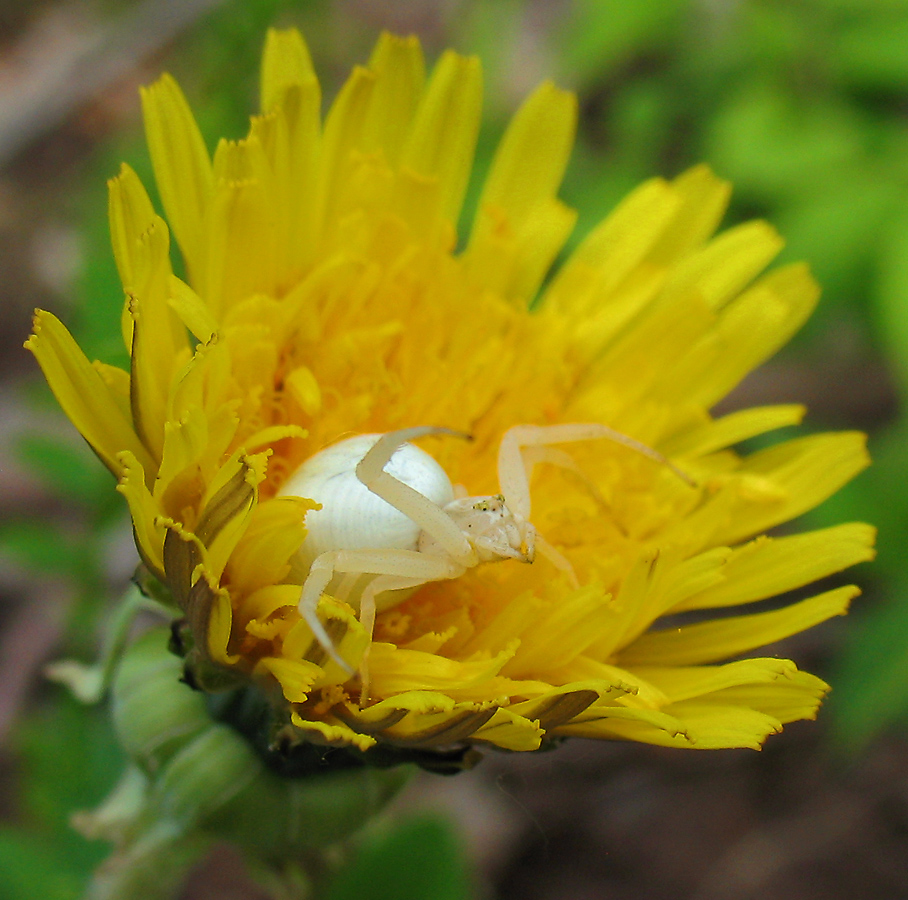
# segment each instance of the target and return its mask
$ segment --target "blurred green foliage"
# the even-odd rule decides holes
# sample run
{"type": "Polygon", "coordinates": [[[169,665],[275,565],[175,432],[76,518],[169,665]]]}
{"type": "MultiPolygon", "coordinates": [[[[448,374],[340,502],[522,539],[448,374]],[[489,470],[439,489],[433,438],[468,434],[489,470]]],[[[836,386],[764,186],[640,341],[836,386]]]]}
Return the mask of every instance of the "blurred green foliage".
{"type": "MultiPolygon", "coordinates": [[[[893,384],[864,386],[868,396],[908,393],[908,24],[908,0],[744,0],[734,4],[695,0],[574,0],[564,18],[546,17],[544,2],[465,0],[427,43],[480,54],[487,75],[485,120],[463,221],[469,223],[481,182],[522,82],[521,48],[534,47],[536,68],[580,92],[582,126],[561,196],[580,211],[575,243],[633,186],[656,174],[671,176],[703,160],[736,186],[728,222],[765,215],[787,239],[784,260],[808,259],[825,289],[821,309],[782,357],[829,369],[836,353],[847,352],[867,379],[881,377],[860,363],[882,360],[893,384]]],[[[908,482],[903,476],[908,440],[908,420],[876,423],[871,441],[875,467],[810,518],[815,525],[857,517],[880,525],[881,539],[870,602],[859,602],[837,668],[832,706],[840,744],[856,750],[887,725],[908,723],[908,578],[901,549],[908,538],[908,482]]],[[[87,843],[66,827],[71,810],[97,803],[121,766],[104,718],[79,709],[60,691],[19,727],[19,748],[23,771],[22,828],[0,827],[0,897],[73,899],[105,849],[87,843]]],[[[183,37],[166,64],[185,88],[211,148],[220,135],[240,136],[255,105],[257,70],[265,29],[272,24],[297,24],[305,30],[329,101],[352,62],[363,60],[374,36],[375,14],[366,22],[352,17],[353,4],[296,0],[229,0],[183,37]]],[[[0,528],[0,550],[30,569],[67,580],[76,595],[63,654],[87,654],[108,599],[103,561],[105,541],[123,523],[123,510],[107,473],[79,446],[26,434],[18,446],[30,470],[73,512],[62,526],[46,520],[13,522],[0,528]]],[[[75,197],[84,226],[84,264],[70,321],[88,354],[122,365],[125,361],[120,332],[121,291],[107,237],[105,182],[126,159],[153,191],[149,160],[138,127],[101,146],[75,197]]],[[[396,897],[456,899],[470,895],[462,849],[444,823],[419,818],[368,839],[355,862],[331,889],[331,900],[384,897],[382,872],[407,872],[411,881],[394,880],[396,897]]],[[[840,426],[814,416],[813,427],[840,426]]],[[[112,16],[129,4],[110,3],[112,16]]]]}
{"type": "Polygon", "coordinates": [[[123,765],[123,754],[117,745],[104,710],[85,708],[60,691],[53,699],[20,723],[16,736],[16,748],[22,763],[19,825],[0,824],[0,896],[6,900],[73,900],[81,896],[89,874],[107,855],[108,847],[87,841],[69,826],[70,818],[75,811],[95,806],[114,783],[123,765]]]}
{"type": "Polygon", "coordinates": [[[383,829],[367,837],[348,866],[343,869],[328,889],[327,900],[467,900],[472,894],[469,873],[466,866],[464,849],[458,836],[447,821],[436,816],[422,815],[403,820],[392,828],[383,829]]]}

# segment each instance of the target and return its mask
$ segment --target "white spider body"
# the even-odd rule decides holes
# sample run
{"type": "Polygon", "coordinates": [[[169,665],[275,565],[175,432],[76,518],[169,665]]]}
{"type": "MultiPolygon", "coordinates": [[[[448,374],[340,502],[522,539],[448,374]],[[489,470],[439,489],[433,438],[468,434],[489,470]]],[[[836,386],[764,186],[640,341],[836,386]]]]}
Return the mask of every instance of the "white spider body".
{"type": "MultiPolygon", "coordinates": [[[[322,505],[322,509],[310,511],[306,517],[307,536],[298,554],[298,563],[306,574],[315,559],[324,552],[334,550],[394,549],[417,551],[421,530],[419,525],[368,488],[355,475],[356,466],[380,438],[380,434],[364,434],[343,440],[322,450],[307,460],[285,484],[279,493],[308,498],[322,505]]],[[[428,454],[412,444],[405,443],[396,450],[385,468],[386,472],[442,508],[455,499],[452,485],[442,467],[428,454]]]]}

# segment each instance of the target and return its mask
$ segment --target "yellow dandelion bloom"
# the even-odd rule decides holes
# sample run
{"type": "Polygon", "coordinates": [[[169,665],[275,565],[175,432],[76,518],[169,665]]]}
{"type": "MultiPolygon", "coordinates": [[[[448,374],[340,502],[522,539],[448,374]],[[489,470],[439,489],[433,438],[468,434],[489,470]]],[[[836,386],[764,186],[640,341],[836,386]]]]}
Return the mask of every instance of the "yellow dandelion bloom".
{"type": "Polygon", "coordinates": [[[262,68],[261,109],[244,140],[222,140],[211,159],[184,96],[168,75],[142,92],[148,142],[166,220],[156,213],[139,179],[127,165],[110,183],[110,234],[126,297],[122,324],[131,370],[89,361],[57,318],[39,310],[29,344],[65,411],[118,481],[129,506],[141,559],[181,605],[202,659],[257,681],[305,740],[366,749],[378,743],[422,749],[474,742],[528,751],[557,736],[615,738],[691,748],[754,747],[789,721],[812,717],[828,685],[786,660],[744,654],[844,612],[856,588],[841,587],[765,612],[747,607],[872,557],[873,530],[856,523],[779,538],[764,533],[821,503],[868,463],[862,434],[838,433],[796,438],[744,456],[733,448],[742,441],[801,421],[800,405],[761,407],[714,418],[708,412],[741,378],[785,343],[811,312],[819,292],[804,264],[763,272],[782,245],[774,229],[757,220],[715,235],[730,189],[704,167],[642,184],[595,229],[551,278],[546,278],[576,219],[556,196],[576,128],[576,98],[546,82],[518,109],[498,149],[467,240],[459,248],[455,229],[469,176],[480,117],[481,75],[478,60],[446,52],[428,76],[417,40],[382,35],[367,66],[355,68],[322,123],[320,90],[303,38],[294,30],[269,33],[262,68]],[[550,551],[528,566],[512,560],[469,566],[457,577],[431,581],[380,609],[371,636],[359,620],[355,590],[323,595],[317,611],[337,654],[357,668],[368,646],[369,693],[318,641],[297,607],[308,572],[299,563],[312,498],[285,495],[281,489],[306,460],[345,437],[440,425],[474,437],[429,436],[420,444],[469,496],[496,495],[498,445],[513,426],[600,422],[660,451],[696,483],[691,488],[671,468],[617,443],[586,439],[532,454],[532,523],[550,551]],[[185,280],[171,270],[171,231],[184,263],[185,280]]]}

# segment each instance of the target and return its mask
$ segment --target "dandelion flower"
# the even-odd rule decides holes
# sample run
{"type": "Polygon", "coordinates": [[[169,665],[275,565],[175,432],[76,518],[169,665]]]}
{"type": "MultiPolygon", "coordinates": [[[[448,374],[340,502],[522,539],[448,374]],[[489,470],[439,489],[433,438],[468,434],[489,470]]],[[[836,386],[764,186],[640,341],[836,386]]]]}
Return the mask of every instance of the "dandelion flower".
{"type": "Polygon", "coordinates": [[[165,223],[129,166],[110,182],[110,235],[126,298],[122,321],[130,371],[87,360],[60,321],[39,310],[29,343],[64,410],[117,480],[129,506],[142,564],[173,593],[195,641],[194,662],[258,684],[299,740],[367,751],[376,744],[421,750],[475,744],[525,751],[566,735],[696,748],[754,747],[789,721],[813,717],[828,685],[787,660],[746,654],[844,612],[858,589],[843,586],[764,612],[748,605],[806,585],[872,556],[873,530],[858,523],[772,538],[765,533],[816,506],[868,464],[862,434],[815,434],[742,455],[734,446],[802,419],[798,405],[766,406],[713,418],[709,410],[796,331],[814,307],[819,291],[804,264],[764,271],[782,245],[766,222],[749,222],[715,235],[730,189],[704,166],[636,188],[549,278],[576,215],[556,197],[576,128],[576,98],[546,82],[516,112],[496,153],[463,247],[455,231],[472,164],[482,101],[478,60],[446,52],[427,77],[418,41],[382,34],[367,66],[356,67],[321,123],[319,84],[298,31],[270,31],[262,65],[261,108],[242,141],[221,141],[211,158],[177,82],[166,75],[142,93],[147,136],[165,223]],[[430,582],[378,614],[371,637],[351,605],[325,593],[318,611],[339,654],[356,666],[369,646],[369,694],[326,652],[296,608],[306,574],[297,563],[313,501],[280,492],[307,458],[345,437],[435,424],[470,434],[473,442],[430,436],[422,446],[471,496],[497,493],[496,460],[501,437],[516,424],[603,423],[661,452],[697,482],[694,489],[665,466],[617,444],[589,440],[570,444],[568,466],[536,465],[532,479],[533,525],[577,575],[575,581],[547,559],[476,565],[457,578],[430,582]],[[184,279],[171,269],[171,232],[183,263],[184,279]]]}

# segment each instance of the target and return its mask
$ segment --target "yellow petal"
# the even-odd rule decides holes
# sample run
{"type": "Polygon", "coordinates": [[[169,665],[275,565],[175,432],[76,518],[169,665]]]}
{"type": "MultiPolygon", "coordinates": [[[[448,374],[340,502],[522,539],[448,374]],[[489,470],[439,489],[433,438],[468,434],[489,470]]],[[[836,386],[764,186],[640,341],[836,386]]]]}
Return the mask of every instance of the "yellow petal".
{"type": "Polygon", "coordinates": [[[256,664],[254,675],[261,675],[266,672],[272,675],[280,684],[285,698],[292,703],[302,703],[307,699],[314,683],[321,674],[321,669],[314,664],[304,660],[291,660],[275,657],[264,657],[256,664]]]}
{"type": "Polygon", "coordinates": [[[378,642],[372,645],[370,656],[370,674],[372,690],[376,696],[387,696],[402,692],[421,689],[440,690],[449,693],[458,689],[473,687],[497,675],[514,653],[516,648],[512,646],[503,650],[493,658],[471,662],[461,662],[432,654],[401,649],[391,644],[378,642]]]}
{"type": "Polygon", "coordinates": [[[206,237],[205,227],[207,222],[213,186],[213,179],[210,159],[202,137],[185,97],[172,77],[165,74],[154,84],[141,90],[146,136],[159,192],[171,226],[181,249],[193,284],[202,296],[206,296],[206,286],[198,280],[204,277],[206,237]]]}
{"type": "Polygon", "coordinates": [[[169,306],[169,297],[171,272],[168,252],[169,238],[165,223],[157,217],[136,243],[136,273],[140,281],[128,301],[128,310],[133,322],[130,396],[133,422],[144,444],[156,459],[160,459],[164,436],[163,432],[171,386],[178,365],[184,362],[188,351],[185,330],[169,306]]]}
{"type": "Polygon", "coordinates": [[[672,666],[695,665],[725,659],[781,639],[814,626],[833,616],[845,614],[852,598],[861,593],[854,585],[838,588],[774,611],[724,619],[652,632],[644,635],[619,653],[619,664],[623,666],[672,666]]]}
{"type": "Polygon", "coordinates": [[[99,362],[95,360],[92,364],[94,369],[99,373],[105,385],[109,388],[111,396],[116,403],[121,416],[128,421],[131,420],[130,395],[130,377],[129,373],[118,367],[99,362]]]}
{"type": "MultiPolygon", "coordinates": [[[[306,534],[304,519],[307,511],[318,507],[313,502],[295,497],[282,497],[258,504],[255,508],[246,531],[237,543],[230,558],[231,581],[240,593],[249,593],[265,586],[279,584],[287,575],[291,559],[301,546],[306,534]]],[[[262,614],[257,608],[250,616],[260,618],[262,614]]],[[[293,606],[299,600],[299,588],[293,606]]]]}
{"type": "Polygon", "coordinates": [[[737,688],[744,685],[773,684],[790,678],[798,670],[792,661],[781,659],[768,658],[742,660],[717,666],[647,667],[635,667],[635,673],[644,678],[661,690],[672,704],[700,697],[730,688],[737,688]]]}
{"type": "Polygon", "coordinates": [[[436,691],[408,691],[363,707],[354,706],[348,703],[335,705],[333,712],[336,716],[360,734],[381,735],[405,720],[404,729],[413,728],[413,723],[421,721],[422,716],[440,713],[451,713],[457,705],[453,699],[436,691]]]}
{"type": "Polygon", "coordinates": [[[531,301],[548,269],[573,227],[575,214],[554,198],[564,173],[573,140],[576,123],[576,97],[546,81],[524,103],[513,118],[497,151],[481,197],[464,261],[474,280],[523,305],[531,301]],[[503,256],[510,250],[510,266],[503,256]]]}
{"type": "Polygon", "coordinates": [[[711,696],[716,703],[726,703],[755,709],[774,717],[784,724],[790,722],[805,719],[814,719],[822,699],[829,692],[830,686],[814,675],[801,671],[797,671],[788,675],[785,679],[766,684],[741,685],[721,690],[711,696]]]}
{"type": "Polygon", "coordinates": [[[291,371],[287,376],[284,383],[286,389],[307,415],[314,416],[320,411],[322,402],[321,392],[316,377],[307,366],[299,366],[291,371]]]}
{"type": "Polygon", "coordinates": [[[760,749],[766,738],[781,731],[782,723],[774,717],[761,711],[744,707],[724,706],[718,704],[689,702],[670,705],[666,710],[680,722],[688,735],[691,749],[704,750],[735,748],[760,749]]]}
{"type": "Polygon", "coordinates": [[[504,750],[517,751],[532,751],[538,749],[545,732],[539,724],[521,715],[516,714],[512,709],[502,707],[496,710],[494,715],[489,720],[474,731],[471,740],[490,743],[504,750]]]}
{"type": "MultiPolygon", "coordinates": [[[[240,655],[228,653],[228,649],[232,628],[232,608],[229,596],[226,591],[212,589],[213,599],[210,609],[208,623],[208,651],[213,661],[225,666],[235,665],[240,659],[240,655]]],[[[201,577],[200,582],[205,580],[201,577]]]]}
{"type": "Polygon", "coordinates": [[[743,377],[775,353],[798,330],[814,309],[819,297],[819,288],[804,264],[794,264],[770,272],[724,308],[715,329],[704,336],[701,342],[693,346],[685,362],[673,371],[665,371],[665,401],[694,403],[709,408],[738,384],[743,377]]]}
{"type": "Polygon", "coordinates": [[[395,743],[412,747],[431,747],[451,745],[469,738],[496,716],[498,709],[467,704],[457,706],[451,711],[435,713],[411,713],[394,726],[385,730],[383,736],[395,743]]]}
{"type": "Polygon", "coordinates": [[[779,428],[800,424],[806,411],[804,406],[796,404],[758,407],[737,411],[663,443],[660,448],[662,452],[671,457],[686,455],[695,456],[703,455],[717,451],[779,428]]]}
{"type": "Polygon", "coordinates": [[[265,115],[253,118],[249,135],[260,142],[268,162],[270,181],[267,189],[268,201],[277,234],[277,245],[274,249],[279,293],[283,293],[298,281],[316,251],[315,240],[318,230],[315,218],[321,122],[321,93],[304,43],[298,32],[269,32],[262,72],[262,102],[265,115]]]}
{"type": "Polygon", "coordinates": [[[497,150],[480,199],[480,208],[489,205],[502,209],[513,222],[520,222],[556,195],[564,174],[573,143],[577,116],[577,100],[573,93],[556,88],[554,84],[548,81],[542,83],[524,102],[513,117],[497,150]]]}
{"type": "Polygon", "coordinates": [[[545,672],[568,665],[576,656],[582,653],[592,644],[602,639],[614,624],[614,615],[604,602],[601,586],[592,585],[574,592],[540,612],[534,618],[512,633],[520,636],[521,645],[515,656],[502,670],[502,674],[512,678],[543,677],[545,672]]]}
{"type": "Polygon", "coordinates": [[[363,149],[367,151],[381,150],[387,162],[396,165],[408,136],[417,107],[423,93],[425,80],[425,65],[419,40],[414,36],[400,37],[383,32],[380,36],[369,63],[369,68],[377,77],[363,129],[363,149]]]}
{"type": "Polygon", "coordinates": [[[141,236],[151,225],[156,216],[148,195],[135,172],[124,162],[117,177],[108,182],[109,195],[108,206],[111,241],[120,278],[126,292],[134,291],[137,286],[137,262],[135,258],[136,246],[141,236]]]}
{"type": "Polygon", "coordinates": [[[130,452],[149,478],[154,469],[150,455],[138,438],[131,423],[121,415],[119,403],[100,375],[91,365],[62,323],[50,313],[36,309],[33,325],[33,333],[24,345],[35,355],[56,398],[67,415],[110,471],[117,475],[122,471],[117,455],[124,450],[130,452]]]}
{"type": "Polygon", "coordinates": [[[267,31],[261,70],[261,111],[267,113],[282,100],[285,92],[289,87],[307,84],[316,80],[316,77],[309,52],[302,34],[295,28],[281,30],[270,27],[267,31]]]}
{"type": "Polygon", "coordinates": [[[588,317],[597,316],[597,331],[611,336],[638,311],[649,295],[627,290],[618,293],[616,289],[638,272],[646,257],[674,217],[681,202],[677,192],[662,179],[652,179],[639,186],[621,202],[610,215],[587,236],[555,276],[545,295],[544,306],[550,306],[562,313],[578,317],[578,329],[588,327],[588,317]],[[598,324],[600,317],[607,317],[611,322],[598,324]],[[627,297],[638,301],[632,305],[627,302],[627,297]]]}
{"type": "Polygon", "coordinates": [[[362,751],[366,751],[378,742],[373,737],[357,733],[347,726],[339,723],[330,724],[316,720],[304,719],[294,710],[291,714],[291,721],[302,733],[309,740],[317,744],[331,746],[353,746],[362,751]]]}
{"type": "Polygon", "coordinates": [[[265,455],[247,456],[236,453],[222,468],[216,479],[209,487],[195,531],[196,535],[208,551],[207,567],[213,574],[214,580],[219,580],[229,558],[248,526],[257,500],[257,487],[264,475],[265,455]]]}
{"type": "Polygon", "coordinates": [[[579,656],[563,669],[551,671],[552,684],[582,684],[589,685],[596,683],[600,698],[605,704],[610,706],[616,703],[631,708],[656,710],[667,704],[668,699],[660,690],[631,670],[625,669],[585,656],[579,656]]]}
{"type": "Polygon", "coordinates": [[[539,697],[511,705],[508,709],[526,719],[537,721],[542,729],[547,731],[574,719],[602,696],[611,692],[609,687],[596,682],[581,682],[560,687],[552,690],[539,697]]]}
{"type": "Polygon", "coordinates": [[[440,216],[456,224],[472,164],[480,118],[482,93],[481,68],[476,57],[462,57],[447,50],[437,62],[419,108],[409,137],[402,151],[401,165],[409,168],[419,175],[438,178],[442,186],[440,216]]]}
{"type": "Polygon", "coordinates": [[[615,427],[614,410],[638,407],[645,401],[651,403],[670,391],[670,400],[677,404],[687,404],[691,401],[688,395],[676,389],[671,378],[687,360],[692,348],[716,327],[716,316],[698,296],[691,296],[686,304],[658,305],[644,312],[633,328],[625,329],[607,351],[584,372],[578,395],[567,411],[568,417],[580,422],[587,409],[601,411],[592,418],[607,421],[615,427]]]}
{"type": "Polygon", "coordinates": [[[576,213],[559,201],[550,198],[535,207],[532,213],[521,220],[512,220],[506,211],[490,204],[484,207],[474,232],[475,238],[464,258],[465,266],[470,277],[474,282],[524,308],[530,305],[553,260],[564,244],[576,221],[576,213]]]}
{"type": "Polygon", "coordinates": [[[674,607],[674,611],[732,606],[772,597],[813,582],[856,564],[874,558],[875,529],[862,523],[849,523],[808,533],[777,538],[762,537],[735,550],[723,570],[724,581],[693,596],[674,607]]]}
{"type": "Polygon", "coordinates": [[[153,492],[163,511],[169,516],[180,518],[184,510],[196,508],[204,489],[204,485],[200,467],[201,460],[206,452],[209,433],[206,420],[201,409],[195,409],[186,413],[180,421],[166,421],[164,428],[164,440],[161,462],[154,485],[153,492]]]}
{"type": "Polygon", "coordinates": [[[595,738],[624,739],[671,746],[690,746],[691,739],[680,722],[671,715],[658,710],[594,704],[569,722],[554,728],[553,732],[558,735],[595,738]]]}
{"type": "Polygon", "coordinates": [[[367,69],[356,66],[332,105],[325,123],[322,145],[317,204],[315,214],[319,227],[336,228],[335,218],[345,199],[347,185],[351,182],[351,172],[356,161],[354,155],[359,146],[376,79],[375,75],[367,69]]]}
{"type": "MultiPolygon", "coordinates": [[[[318,614],[339,655],[354,669],[358,667],[369,642],[369,638],[350,606],[323,594],[318,607],[318,614]]],[[[350,674],[330,657],[322,645],[317,641],[305,620],[299,619],[284,638],[282,655],[291,659],[305,659],[322,667],[323,675],[315,684],[316,688],[333,684],[340,684],[348,680],[350,674]]]]}
{"type": "MultiPolygon", "coordinates": [[[[781,730],[781,723],[773,717],[758,711],[741,707],[691,703],[687,704],[673,704],[667,712],[659,713],[636,710],[601,710],[601,718],[567,724],[557,729],[557,733],[569,736],[633,740],[663,746],[704,750],[731,748],[759,749],[767,736],[781,730]]],[[[584,716],[593,714],[591,709],[584,716]]]]}
{"type": "Polygon", "coordinates": [[[731,192],[731,184],[716,177],[706,165],[699,165],[687,170],[671,182],[672,189],[681,200],[672,225],[661,238],[650,254],[654,263],[665,265],[670,264],[701,245],[710,237],[718,226],[727,207],[731,192]]]}
{"type": "Polygon", "coordinates": [[[815,507],[870,464],[866,449],[866,436],[857,431],[815,435],[786,442],[756,453],[746,459],[740,470],[743,475],[767,478],[773,487],[782,493],[767,496],[765,501],[750,502],[745,494],[741,499],[726,530],[717,539],[732,544],[785,522],[815,507]]]}
{"type": "MultiPolygon", "coordinates": [[[[239,611],[243,616],[253,620],[264,621],[279,609],[297,606],[301,593],[301,586],[297,584],[268,584],[252,592],[243,598],[239,611]]],[[[237,592],[242,593],[245,586],[238,587],[237,592]]]]}
{"type": "Polygon", "coordinates": [[[201,343],[206,343],[211,340],[218,330],[217,321],[209,307],[190,286],[172,274],[169,280],[169,292],[168,303],[185,326],[201,343]]]}
{"type": "Polygon", "coordinates": [[[269,294],[275,293],[278,281],[277,224],[268,196],[268,166],[263,147],[256,136],[240,141],[220,141],[216,152],[213,167],[214,178],[210,204],[211,220],[207,235],[207,252],[206,299],[216,319],[221,319],[233,305],[258,292],[269,294]]]}
{"type": "Polygon", "coordinates": [[[159,509],[145,484],[146,474],[132,453],[125,451],[118,457],[122,472],[117,489],[126,498],[131,514],[136,544],[143,561],[148,569],[161,579],[164,577],[163,546],[165,531],[158,523],[159,509]]]}
{"type": "Polygon", "coordinates": [[[763,221],[751,221],[727,230],[702,249],[690,255],[678,266],[664,290],[663,297],[667,303],[694,290],[713,308],[721,308],[740,293],[768,264],[781,250],[783,243],[776,230],[763,221]]]}
{"type": "Polygon", "coordinates": [[[724,565],[732,552],[727,548],[719,547],[683,560],[678,552],[652,550],[640,556],[624,578],[614,604],[617,611],[610,629],[590,650],[590,655],[600,659],[608,659],[616,649],[629,643],[650,626],[653,621],[669,612],[686,598],[722,581],[724,565]]]}

